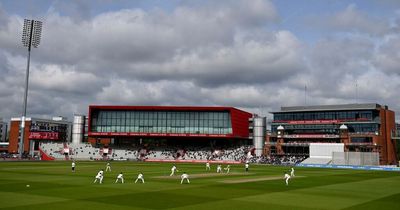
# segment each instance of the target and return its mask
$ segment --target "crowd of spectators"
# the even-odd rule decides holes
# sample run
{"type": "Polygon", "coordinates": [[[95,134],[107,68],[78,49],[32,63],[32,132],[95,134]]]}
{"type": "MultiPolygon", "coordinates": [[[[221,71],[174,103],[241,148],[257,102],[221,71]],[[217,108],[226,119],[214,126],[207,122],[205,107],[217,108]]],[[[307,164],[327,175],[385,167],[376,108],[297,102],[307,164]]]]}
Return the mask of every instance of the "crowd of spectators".
{"type": "Polygon", "coordinates": [[[297,164],[301,162],[307,158],[307,156],[303,155],[269,155],[267,156],[253,157],[249,159],[249,162],[254,163],[264,164],[279,165],[293,165],[297,164]]]}
{"type": "MultiPolygon", "coordinates": [[[[247,157],[247,154],[250,148],[249,146],[241,146],[225,148],[217,148],[205,147],[197,146],[199,147],[192,146],[188,147],[176,146],[170,147],[155,147],[147,148],[145,154],[141,152],[138,154],[142,154],[137,159],[157,159],[180,160],[226,160],[245,161],[247,157]]],[[[144,149],[138,149],[142,151],[144,149]]]]}
{"type": "Polygon", "coordinates": [[[250,146],[241,146],[239,147],[226,149],[221,151],[221,153],[220,155],[216,155],[214,156],[214,160],[228,160],[241,161],[245,161],[249,156],[250,146]]]}
{"type": "Polygon", "coordinates": [[[35,155],[33,156],[27,153],[23,153],[21,158],[19,154],[13,154],[6,152],[1,152],[0,155],[0,160],[22,160],[20,159],[27,160],[38,160],[41,158],[37,155],[35,155]]]}
{"type": "MultiPolygon", "coordinates": [[[[125,152],[132,151],[137,155],[137,160],[161,159],[168,160],[219,160],[225,161],[225,160],[246,162],[263,164],[280,165],[294,165],[299,163],[306,159],[308,155],[296,155],[292,154],[282,155],[273,155],[256,157],[250,154],[251,146],[242,146],[222,148],[223,147],[216,148],[196,146],[190,146],[186,147],[182,146],[153,146],[129,148],[125,152]]],[[[114,152],[112,153],[111,158],[117,159],[116,148],[113,148],[114,152]]]]}
{"type": "MultiPolygon", "coordinates": [[[[307,158],[306,154],[302,155],[294,154],[276,155],[278,154],[257,157],[251,153],[252,147],[248,145],[225,146],[225,147],[220,146],[216,147],[209,146],[177,145],[163,145],[159,144],[153,145],[146,144],[142,145],[133,145],[121,147],[114,146],[108,147],[108,154],[101,154],[102,149],[93,147],[89,144],[82,144],[78,145],[67,145],[72,156],[78,159],[83,155],[91,158],[94,155],[99,156],[99,155],[106,159],[117,160],[192,160],[227,161],[235,161],[276,165],[294,165],[301,162],[307,158]]],[[[63,147],[60,145],[58,149],[47,148],[49,153],[53,153],[56,151],[62,151],[63,147]]]]}

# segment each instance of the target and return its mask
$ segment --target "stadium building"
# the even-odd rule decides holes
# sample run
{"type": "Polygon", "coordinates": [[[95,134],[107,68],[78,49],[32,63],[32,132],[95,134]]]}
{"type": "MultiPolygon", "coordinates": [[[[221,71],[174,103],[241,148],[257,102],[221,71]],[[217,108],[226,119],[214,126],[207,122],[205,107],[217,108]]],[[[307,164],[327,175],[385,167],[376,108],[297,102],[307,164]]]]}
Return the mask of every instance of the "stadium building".
{"type": "Polygon", "coordinates": [[[380,164],[391,164],[395,165],[397,161],[396,146],[396,140],[392,137],[396,129],[395,118],[395,113],[384,106],[377,104],[348,104],[344,105],[299,106],[289,107],[281,107],[281,111],[273,112],[273,120],[271,126],[271,135],[267,140],[265,150],[267,154],[308,154],[310,143],[344,143],[344,151],[367,152],[378,152],[380,164]]]}
{"type": "Polygon", "coordinates": [[[7,131],[8,131],[8,124],[5,122],[0,118],[0,152],[3,152],[8,150],[7,131]]]}
{"type": "Polygon", "coordinates": [[[256,154],[261,155],[263,149],[265,138],[265,118],[257,117],[254,118],[252,114],[232,107],[198,107],[176,106],[101,106],[93,105],[89,107],[88,132],[88,141],[94,144],[99,144],[117,146],[133,146],[151,144],[177,145],[185,147],[203,146],[212,147],[243,145],[251,145],[255,146],[256,154]]]}
{"type": "Polygon", "coordinates": [[[3,118],[0,118],[0,142],[6,142],[7,136],[7,130],[8,124],[1,119],[3,118]]]}
{"type": "MultiPolygon", "coordinates": [[[[53,117],[53,119],[26,118],[25,122],[24,151],[25,153],[29,153],[32,155],[39,150],[39,143],[48,142],[69,142],[71,139],[71,133],[72,123],[67,121],[66,118],[60,117],[53,117]]],[[[18,148],[20,136],[20,128],[21,118],[12,118],[10,124],[9,144],[8,151],[10,153],[18,153],[18,148]]]]}

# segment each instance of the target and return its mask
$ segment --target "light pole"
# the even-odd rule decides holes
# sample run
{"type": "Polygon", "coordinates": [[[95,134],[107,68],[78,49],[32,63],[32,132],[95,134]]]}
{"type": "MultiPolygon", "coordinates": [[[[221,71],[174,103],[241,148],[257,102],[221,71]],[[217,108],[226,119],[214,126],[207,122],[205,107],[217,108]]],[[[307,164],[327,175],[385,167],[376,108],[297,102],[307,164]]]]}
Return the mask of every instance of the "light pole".
{"type": "Polygon", "coordinates": [[[31,48],[32,46],[36,48],[39,46],[40,42],[42,27],[42,22],[34,20],[31,20],[25,19],[24,22],[22,40],[23,46],[28,48],[28,54],[27,65],[25,81],[25,88],[23,105],[23,109],[20,128],[21,130],[21,135],[19,149],[19,154],[21,158],[23,156],[22,155],[24,151],[24,137],[25,125],[25,121],[27,106],[28,89],[29,75],[30,58],[31,48]]]}

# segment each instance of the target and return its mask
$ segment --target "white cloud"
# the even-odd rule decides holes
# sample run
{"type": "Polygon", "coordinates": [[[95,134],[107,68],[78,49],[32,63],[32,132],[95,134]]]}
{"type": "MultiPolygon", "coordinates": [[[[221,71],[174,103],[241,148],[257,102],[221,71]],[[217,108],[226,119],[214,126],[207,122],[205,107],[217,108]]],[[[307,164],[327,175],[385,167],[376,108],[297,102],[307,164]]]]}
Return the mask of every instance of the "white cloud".
{"type": "MultiPolygon", "coordinates": [[[[71,10],[70,13],[77,13],[78,17],[74,18],[59,11],[61,4],[55,4],[45,17],[41,45],[32,51],[30,88],[28,102],[28,113],[35,116],[70,115],[74,113],[86,113],[89,104],[165,105],[198,105],[211,106],[215,105],[232,106],[258,112],[276,111],[281,106],[301,105],[305,103],[303,86],[307,85],[307,104],[355,103],[355,80],[358,84],[359,102],[375,102],[389,105],[393,110],[400,110],[397,100],[400,96],[395,90],[399,89],[399,36],[387,25],[390,21],[380,17],[375,17],[352,5],[328,18],[321,18],[324,24],[330,27],[331,35],[307,44],[296,35],[295,31],[279,29],[271,30],[266,26],[275,24],[280,15],[270,1],[239,1],[209,2],[199,5],[179,6],[170,10],[156,9],[147,10],[135,8],[104,12],[93,16],[84,16],[85,7],[82,11],[71,10]]],[[[23,17],[15,15],[8,15],[0,9],[0,17],[7,17],[0,21],[0,107],[0,115],[5,118],[18,115],[22,110],[23,87],[26,64],[26,50],[19,44],[23,17]]]]}
{"type": "Polygon", "coordinates": [[[388,38],[384,40],[382,44],[378,47],[376,55],[374,58],[373,62],[377,68],[382,70],[389,74],[395,74],[400,75],[400,51],[399,53],[400,45],[400,36],[398,35],[396,36],[388,36],[388,38]]]}
{"type": "MultiPolygon", "coordinates": [[[[321,16],[313,16],[309,21],[314,27],[321,28],[325,31],[330,31],[335,33],[340,32],[350,34],[354,33],[359,34],[365,34],[374,37],[380,37],[394,32],[397,30],[396,27],[392,27],[391,20],[364,11],[358,8],[356,4],[350,4],[343,10],[329,14],[321,16]]],[[[374,6],[378,7],[380,4],[374,6]]]]}
{"type": "Polygon", "coordinates": [[[381,19],[360,11],[357,8],[355,4],[350,4],[345,10],[340,12],[332,17],[331,22],[332,26],[338,29],[342,29],[348,31],[356,31],[368,33],[372,35],[380,35],[390,32],[390,27],[388,21],[381,19]]]}
{"type": "Polygon", "coordinates": [[[49,90],[60,93],[65,92],[82,93],[90,92],[90,88],[91,89],[96,86],[96,82],[101,83],[102,79],[97,77],[91,73],[81,72],[77,71],[74,67],[70,67],[51,64],[49,65],[45,65],[35,66],[31,70],[31,76],[30,80],[33,88],[40,90],[49,90]]]}

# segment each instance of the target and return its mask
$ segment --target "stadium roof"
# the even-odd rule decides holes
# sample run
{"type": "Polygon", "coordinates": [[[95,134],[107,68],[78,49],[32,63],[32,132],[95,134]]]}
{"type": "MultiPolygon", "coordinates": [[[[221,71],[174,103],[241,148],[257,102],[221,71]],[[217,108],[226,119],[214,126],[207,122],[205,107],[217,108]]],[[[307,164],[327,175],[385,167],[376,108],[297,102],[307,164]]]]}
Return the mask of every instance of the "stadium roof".
{"type": "MultiPolygon", "coordinates": [[[[381,108],[382,108],[382,106],[378,104],[374,103],[366,103],[364,104],[351,104],[331,105],[322,105],[302,106],[281,107],[281,111],[271,112],[269,112],[273,114],[278,113],[301,112],[305,112],[324,111],[337,111],[358,110],[375,110],[381,108]]],[[[387,109],[386,105],[385,108],[387,109]]]]}
{"type": "Polygon", "coordinates": [[[250,114],[252,114],[248,112],[234,107],[212,106],[132,106],[110,105],[91,105],[90,104],[89,109],[93,109],[112,110],[127,110],[156,111],[226,111],[235,110],[246,113],[250,114]]]}

